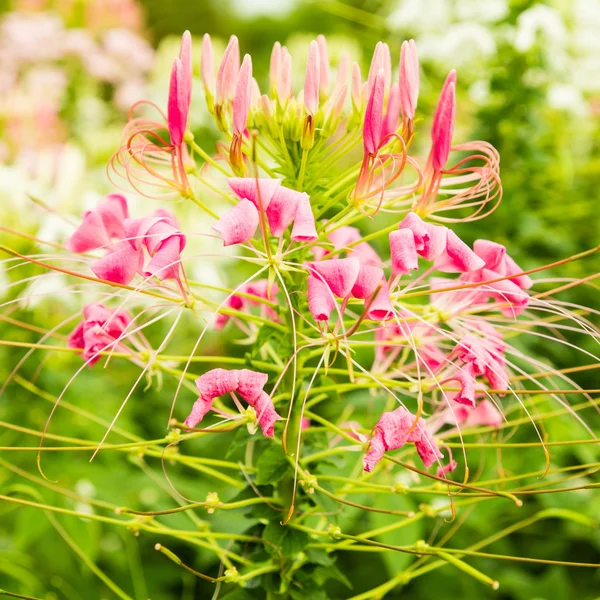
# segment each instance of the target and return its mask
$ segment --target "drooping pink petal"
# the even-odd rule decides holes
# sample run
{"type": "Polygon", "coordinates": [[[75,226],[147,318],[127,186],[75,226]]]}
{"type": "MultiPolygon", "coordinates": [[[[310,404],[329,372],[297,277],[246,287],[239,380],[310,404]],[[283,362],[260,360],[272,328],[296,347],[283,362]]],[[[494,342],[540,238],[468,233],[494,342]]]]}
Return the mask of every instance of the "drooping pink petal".
{"type": "Polygon", "coordinates": [[[376,74],[370,96],[369,97],[364,120],[363,133],[364,149],[365,153],[373,156],[376,154],[380,144],[383,115],[384,91],[384,87],[385,83],[383,71],[381,70],[376,74]]]}
{"type": "Polygon", "coordinates": [[[401,109],[404,117],[414,121],[414,119],[418,100],[420,81],[419,65],[416,47],[414,40],[403,42],[401,49],[400,59],[399,80],[399,89],[401,109]]]}
{"type": "Polygon", "coordinates": [[[303,193],[298,198],[296,213],[294,219],[294,223],[291,234],[292,241],[301,242],[315,241],[318,237],[313,214],[308,194],[303,193]]]}
{"type": "Polygon", "coordinates": [[[201,66],[201,77],[206,91],[212,95],[214,95],[215,91],[214,66],[213,49],[211,39],[209,34],[204,34],[202,43],[201,66]]]}
{"type": "Polygon", "coordinates": [[[320,66],[320,60],[318,43],[313,40],[310,44],[306,70],[306,74],[304,88],[304,105],[307,113],[313,116],[316,114],[319,104],[320,66]]]}
{"type": "Polygon", "coordinates": [[[456,85],[456,74],[453,70],[448,76],[445,83],[440,96],[434,117],[431,135],[432,136],[431,163],[435,171],[442,171],[447,161],[450,151],[454,128],[456,105],[455,89],[456,85]]]}
{"type": "Polygon", "coordinates": [[[364,470],[367,472],[371,472],[376,464],[383,458],[385,451],[385,446],[383,440],[383,435],[380,429],[377,429],[373,437],[370,441],[368,451],[363,458],[364,470]]]}
{"type": "Polygon", "coordinates": [[[321,278],[329,287],[334,295],[343,298],[349,296],[357,280],[360,269],[360,262],[355,258],[347,258],[343,259],[334,259],[310,263],[309,267],[311,271],[317,273],[316,277],[321,278]]]}
{"type": "Polygon", "coordinates": [[[335,307],[335,301],[332,292],[325,282],[309,273],[308,280],[308,306],[311,314],[315,321],[327,321],[335,307]]]}
{"type": "Polygon", "coordinates": [[[498,274],[484,268],[477,274],[476,281],[482,282],[481,287],[481,291],[482,299],[486,297],[495,299],[498,303],[498,308],[503,315],[512,318],[521,314],[528,307],[529,298],[528,294],[521,289],[517,284],[510,280],[497,281],[492,283],[486,283],[498,278],[498,274]]]}
{"type": "Polygon", "coordinates": [[[94,325],[85,331],[83,335],[84,343],[84,348],[83,357],[90,367],[101,358],[100,353],[108,350],[113,346],[114,340],[103,328],[97,325],[94,325]]]}
{"type": "Polygon", "coordinates": [[[390,292],[388,284],[384,281],[378,293],[370,305],[367,314],[367,319],[378,321],[383,321],[392,318],[394,313],[394,310],[390,300],[390,292]]]}
{"type": "Polygon", "coordinates": [[[393,275],[400,275],[409,274],[411,270],[418,270],[418,257],[413,232],[407,228],[391,232],[389,236],[391,258],[392,272],[393,275]]]}
{"type": "Polygon", "coordinates": [[[328,51],[326,38],[322,35],[318,35],[316,40],[319,48],[319,88],[321,95],[326,96],[329,91],[329,87],[330,69],[328,51]]]}
{"type": "Polygon", "coordinates": [[[185,75],[184,68],[180,59],[176,58],[173,63],[170,82],[168,105],[168,127],[171,141],[174,146],[181,146],[187,125],[189,106],[187,98],[188,90],[188,85],[185,81],[185,75]]]}
{"type": "Polygon", "coordinates": [[[522,289],[529,289],[534,283],[528,275],[522,275],[523,271],[507,253],[505,247],[500,244],[483,239],[477,239],[474,244],[474,252],[485,261],[485,267],[501,276],[506,276],[511,275],[510,280],[522,289]]]}
{"type": "Polygon", "coordinates": [[[437,468],[436,477],[440,478],[443,477],[449,473],[455,471],[458,465],[455,460],[451,459],[447,464],[437,468]]]}
{"type": "Polygon", "coordinates": [[[420,457],[425,467],[428,468],[439,460],[443,458],[443,454],[439,450],[433,437],[424,427],[423,429],[421,439],[415,442],[415,446],[420,457]]]}
{"type": "Polygon", "coordinates": [[[246,199],[252,202],[257,209],[266,210],[275,192],[280,184],[280,179],[262,178],[254,178],[250,177],[246,178],[238,177],[236,178],[229,178],[227,181],[229,186],[236,195],[241,199],[246,199]]]}
{"type": "Polygon", "coordinates": [[[204,417],[212,408],[214,397],[210,398],[204,398],[201,396],[195,402],[190,413],[183,423],[188,427],[194,428],[202,421],[204,417]]]}
{"type": "Polygon", "coordinates": [[[217,231],[223,239],[224,246],[248,242],[254,235],[258,227],[259,221],[259,214],[255,205],[250,201],[246,199],[242,199],[237,205],[230,210],[213,226],[213,230],[217,231]]]}
{"type": "Polygon", "coordinates": [[[282,418],[275,410],[271,397],[265,392],[261,392],[256,399],[252,401],[248,401],[249,404],[254,407],[261,430],[266,437],[273,437],[274,433],[274,423],[278,421],[282,418]]]}
{"type": "Polygon", "coordinates": [[[377,266],[371,266],[362,264],[360,267],[357,279],[352,289],[351,293],[353,297],[361,299],[366,299],[371,297],[374,293],[379,285],[386,279],[383,270],[377,266]]]}
{"type": "Polygon", "coordinates": [[[276,237],[281,237],[286,229],[289,227],[294,220],[300,199],[308,194],[293,190],[284,186],[279,186],[273,195],[266,211],[268,221],[271,234],[276,237]]]}
{"type": "Polygon", "coordinates": [[[349,257],[358,259],[361,265],[376,266],[380,266],[383,262],[373,247],[367,242],[362,242],[357,244],[351,248],[347,255],[349,257]]]}
{"type": "Polygon", "coordinates": [[[217,73],[216,88],[216,95],[215,100],[217,105],[222,105],[228,101],[232,101],[234,96],[240,65],[239,43],[236,36],[232,35],[225,51],[217,73]]]}
{"type": "Polygon", "coordinates": [[[233,130],[236,135],[242,136],[246,128],[251,99],[252,65],[251,57],[247,54],[244,57],[239,73],[235,90],[233,102],[233,130]]]}
{"type": "Polygon", "coordinates": [[[258,372],[247,369],[244,369],[237,371],[237,392],[247,403],[254,403],[263,391],[263,389],[268,380],[268,375],[263,373],[258,372]]]}
{"type": "Polygon", "coordinates": [[[448,273],[476,271],[484,266],[485,262],[465,243],[451,229],[447,229],[446,234],[446,245],[445,252],[435,260],[434,265],[440,271],[448,273]]]}
{"type": "Polygon", "coordinates": [[[530,289],[533,285],[533,280],[527,275],[523,274],[523,271],[511,257],[508,254],[505,259],[506,269],[506,274],[511,276],[510,280],[514,283],[519,287],[524,290],[530,289]]]}
{"type": "Polygon", "coordinates": [[[82,223],[67,241],[66,245],[69,250],[73,252],[81,253],[103,247],[107,247],[111,241],[101,216],[97,211],[87,211],[83,216],[82,223]]]}
{"type": "Polygon", "coordinates": [[[457,392],[449,396],[452,400],[460,404],[472,407],[475,407],[475,380],[466,367],[455,373],[445,381],[456,381],[460,386],[460,390],[457,392]]]}
{"type": "Polygon", "coordinates": [[[126,285],[130,283],[136,273],[140,272],[143,266],[143,262],[144,258],[141,249],[136,249],[127,241],[123,241],[118,243],[115,249],[99,260],[92,264],[91,269],[97,277],[104,280],[126,285]]]}

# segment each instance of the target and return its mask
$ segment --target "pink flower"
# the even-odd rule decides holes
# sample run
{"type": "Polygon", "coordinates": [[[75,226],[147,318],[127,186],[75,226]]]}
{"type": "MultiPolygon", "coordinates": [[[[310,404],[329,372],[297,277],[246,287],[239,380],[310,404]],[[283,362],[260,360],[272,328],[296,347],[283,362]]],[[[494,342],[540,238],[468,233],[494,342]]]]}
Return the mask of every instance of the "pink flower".
{"type": "Polygon", "coordinates": [[[416,47],[414,40],[404,41],[401,48],[399,75],[399,91],[401,108],[403,115],[406,119],[414,120],[418,100],[420,80],[419,65],[416,47]]]}
{"type": "Polygon", "coordinates": [[[435,171],[442,171],[448,159],[450,150],[454,127],[456,104],[455,92],[456,82],[456,73],[453,69],[448,75],[445,82],[439,99],[434,118],[431,135],[432,137],[432,147],[430,157],[431,163],[435,171]]]}
{"type": "Polygon", "coordinates": [[[462,406],[454,409],[454,416],[448,414],[447,421],[449,424],[462,423],[465,427],[478,426],[485,426],[498,427],[502,424],[503,420],[502,416],[492,401],[488,399],[483,399],[477,403],[476,407],[470,408],[466,406],[462,406]]]}
{"type": "Polygon", "coordinates": [[[121,241],[104,257],[96,261],[90,268],[98,278],[103,280],[126,285],[130,283],[134,276],[142,270],[144,261],[144,257],[142,252],[134,247],[129,241],[121,241]]]}
{"type": "Polygon", "coordinates": [[[341,298],[345,298],[349,296],[357,280],[360,268],[360,262],[355,258],[347,258],[343,259],[334,259],[310,263],[308,271],[316,273],[315,277],[328,285],[333,294],[341,298]]]}
{"type": "Polygon", "coordinates": [[[241,199],[246,199],[253,203],[257,209],[266,210],[275,192],[280,184],[280,179],[260,178],[246,178],[241,177],[237,178],[230,178],[226,181],[234,193],[241,199]]]}
{"type": "Polygon", "coordinates": [[[319,88],[321,79],[320,72],[320,64],[319,47],[317,42],[313,40],[310,44],[309,53],[307,63],[304,90],[304,105],[307,113],[314,117],[318,109],[319,103],[319,88]]]}
{"type": "Polygon", "coordinates": [[[452,375],[452,376],[441,382],[442,384],[453,381],[459,382],[460,389],[458,392],[448,395],[450,399],[460,404],[472,407],[475,407],[475,378],[471,375],[469,367],[465,367],[452,375]]]}
{"type": "Polygon", "coordinates": [[[429,261],[436,259],[444,252],[447,244],[447,227],[439,226],[424,222],[416,213],[410,212],[402,221],[398,226],[399,230],[407,229],[412,232],[416,250],[419,255],[429,261]]]}
{"type": "Polygon", "coordinates": [[[170,83],[168,105],[168,126],[172,144],[178,148],[182,145],[184,136],[187,126],[191,101],[192,83],[192,71],[191,38],[189,31],[185,31],[181,44],[179,57],[175,59],[172,67],[170,83]]]}
{"type": "Polygon", "coordinates": [[[128,208],[126,198],[119,194],[109,194],[94,210],[84,213],[82,223],[67,241],[67,248],[73,252],[81,253],[100,248],[108,248],[113,240],[123,239],[124,235],[123,223],[128,216],[128,208]]]}
{"type": "Polygon", "coordinates": [[[111,348],[114,344],[115,340],[119,339],[125,330],[131,322],[131,317],[126,311],[121,309],[115,310],[109,309],[101,303],[92,303],[83,308],[83,321],[79,323],[69,336],[68,347],[84,350],[83,358],[91,366],[100,359],[99,352],[111,348]]]}
{"type": "Polygon", "coordinates": [[[404,446],[406,442],[415,443],[418,452],[426,468],[430,467],[436,460],[443,458],[434,440],[427,430],[425,421],[421,418],[415,424],[415,418],[405,407],[400,407],[394,411],[383,413],[375,427],[368,451],[364,458],[364,471],[372,472],[374,466],[380,461],[386,451],[398,449],[404,446]]]}
{"type": "Polygon", "coordinates": [[[529,301],[529,296],[515,283],[512,280],[492,281],[498,278],[498,274],[485,268],[475,272],[469,273],[465,281],[472,282],[480,282],[481,286],[477,288],[478,292],[477,297],[477,302],[485,302],[490,298],[496,300],[498,308],[504,316],[513,318],[521,314],[527,308],[529,301]]]}
{"type": "Polygon", "coordinates": [[[262,390],[268,379],[268,375],[246,369],[230,371],[218,368],[207,372],[196,380],[196,385],[200,394],[200,398],[195,403],[184,424],[189,427],[195,427],[211,409],[214,399],[224,394],[236,392],[251,406],[255,408],[259,424],[265,436],[272,437],[274,432],[273,424],[281,418],[274,409],[271,397],[262,390]]]}
{"type": "Polygon", "coordinates": [[[225,214],[212,228],[219,233],[223,240],[224,246],[248,242],[254,236],[259,224],[259,214],[257,208],[250,200],[242,199],[239,203],[225,214]]]}
{"type": "Polygon", "coordinates": [[[303,192],[298,198],[296,213],[294,219],[294,223],[291,234],[292,241],[299,242],[304,242],[315,241],[318,237],[315,224],[314,217],[310,203],[309,196],[303,192]]]}

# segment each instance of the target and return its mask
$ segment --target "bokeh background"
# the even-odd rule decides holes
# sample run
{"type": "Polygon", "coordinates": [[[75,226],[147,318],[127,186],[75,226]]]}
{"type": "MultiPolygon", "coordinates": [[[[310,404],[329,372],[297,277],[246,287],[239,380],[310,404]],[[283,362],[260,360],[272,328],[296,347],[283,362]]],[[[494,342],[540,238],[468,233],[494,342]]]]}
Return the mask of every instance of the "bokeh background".
{"type": "MultiPolygon", "coordinates": [[[[118,145],[129,105],[145,97],[165,106],[169,68],[182,31],[188,28],[195,37],[210,32],[218,51],[233,32],[239,37],[242,51],[250,53],[264,86],[272,44],[278,39],[299,57],[316,34],[326,33],[333,57],[348,49],[366,70],[376,41],[386,40],[397,58],[403,39],[416,39],[422,66],[421,113],[430,115],[446,72],[455,67],[459,72],[457,140],[485,139],[499,149],[505,200],[491,218],[459,232],[468,241],[486,234],[504,245],[525,269],[551,262],[600,244],[600,0],[214,0],[0,0],[0,224],[52,241],[61,241],[71,226],[65,216],[78,214],[112,189],[105,166],[118,145]]],[[[85,600],[115,597],[68,545],[41,510],[0,505],[0,588],[47,599],[85,600]]],[[[59,520],[79,548],[137,600],[211,598],[211,588],[174,566],[153,550],[154,540],[79,519],[59,520]]],[[[496,593],[446,567],[391,593],[388,598],[562,600],[600,598],[599,573],[562,567],[479,561],[481,568],[503,583],[496,593]]],[[[81,498],[106,499],[118,505],[169,506],[169,491],[157,460],[130,453],[101,453],[91,465],[85,452],[44,458],[47,473],[81,498]]],[[[36,446],[39,439],[18,428],[42,429],[52,402],[78,366],[73,357],[59,354],[47,362],[35,357],[23,365],[14,383],[0,397],[0,446],[36,446]]],[[[75,410],[58,410],[50,430],[65,436],[98,441],[105,428],[99,420],[112,420],[136,373],[125,367],[103,379],[86,372],[77,378],[66,399],[75,410]]],[[[593,562],[600,559],[600,531],[560,523],[530,528],[503,542],[497,552],[593,562]]],[[[90,506],[41,486],[33,452],[0,451],[0,492],[20,485],[35,490],[46,502],[75,510],[90,510],[90,506]]],[[[123,430],[147,438],[163,436],[172,390],[166,387],[136,392],[118,423],[123,430]]],[[[48,301],[65,283],[57,276],[37,280],[18,318],[43,328],[77,311],[83,299],[72,294],[48,301]]],[[[336,563],[359,593],[400,570],[406,557],[347,554],[336,563]]],[[[485,537],[510,520],[505,503],[489,503],[472,515],[456,535],[457,547],[485,537]]],[[[564,506],[596,518],[600,517],[599,497],[586,490],[575,494],[535,499],[539,507],[564,506]]],[[[567,347],[537,343],[531,349],[560,368],[590,362],[567,347]]],[[[209,145],[216,138],[197,85],[192,118],[196,138],[209,145]]],[[[174,482],[196,499],[220,488],[197,473],[197,480],[173,467],[174,482]]],[[[551,271],[554,276],[578,278],[600,270],[600,259],[594,257],[551,271]]],[[[36,330],[16,329],[9,313],[0,317],[0,339],[37,340],[36,330]]],[[[214,557],[182,545],[176,552],[200,570],[214,569],[214,557]]],[[[597,288],[582,285],[565,296],[567,300],[599,308],[597,288]]],[[[0,345],[0,373],[3,381],[25,351],[0,345]]],[[[563,465],[594,459],[584,447],[559,450],[552,458],[563,465]]],[[[1,296],[8,302],[24,290],[10,271],[0,273],[1,296]]],[[[25,253],[32,251],[32,243],[0,231],[0,241],[25,253]]],[[[241,531],[245,526],[244,516],[227,514],[221,525],[241,531]]],[[[577,380],[583,387],[600,388],[592,370],[577,380]]],[[[556,436],[578,426],[567,420],[552,424],[556,436]]],[[[198,445],[198,451],[218,456],[227,449],[198,445]]],[[[427,536],[427,531],[405,531],[409,540],[427,536]]],[[[341,586],[333,598],[353,595],[341,586]]],[[[598,428],[592,412],[586,417],[598,428]]],[[[591,353],[591,342],[581,341],[591,353]]],[[[197,265],[204,273],[212,267],[197,265]]]]}

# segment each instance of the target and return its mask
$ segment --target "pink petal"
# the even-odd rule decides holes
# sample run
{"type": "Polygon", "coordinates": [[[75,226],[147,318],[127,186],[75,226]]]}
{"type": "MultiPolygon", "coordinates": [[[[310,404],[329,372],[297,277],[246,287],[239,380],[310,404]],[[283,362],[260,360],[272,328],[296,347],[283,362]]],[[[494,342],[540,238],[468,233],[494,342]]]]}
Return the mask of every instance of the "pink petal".
{"type": "Polygon", "coordinates": [[[179,58],[181,61],[183,68],[183,79],[182,83],[184,87],[186,100],[187,111],[189,112],[189,108],[191,103],[192,83],[193,74],[192,53],[192,40],[190,32],[187,29],[183,34],[180,46],[179,58]]]}
{"type": "Polygon", "coordinates": [[[456,104],[455,92],[456,82],[456,75],[453,70],[448,76],[445,83],[437,106],[432,129],[432,139],[431,160],[434,170],[439,171],[443,170],[449,156],[454,127],[456,104]]]}
{"type": "Polygon", "coordinates": [[[128,218],[128,207],[126,198],[120,194],[110,194],[106,196],[105,201],[98,204],[96,211],[100,215],[109,238],[114,238],[121,239],[125,236],[123,224],[125,219],[128,218]]]}
{"type": "Polygon", "coordinates": [[[358,260],[354,258],[346,258],[344,259],[334,259],[310,263],[309,268],[318,274],[317,278],[322,279],[336,296],[343,298],[349,296],[357,280],[360,268],[360,264],[358,260]]]}
{"type": "Polygon", "coordinates": [[[123,241],[118,244],[116,248],[104,257],[95,262],[91,267],[92,270],[97,277],[104,280],[126,285],[129,284],[137,272],[141,271],[143,264],[143,255],[141,251],[135,248],[128,241],[123,241]]]}
{"type": "Polygon", "coordinates": [[[268,379],[268,375],[266,374],[246,369],[242,369],[237,372],[238,383],[237,386],[237,391],[244,400],[250,404],[254,403],[263,392],[263,389],[268,379]]]}
{"type": "Polygon", "coordinates": [[[358,63],[354,62],[352,66],[351,92],[352,102],[355,109],[360,111],[362,106],[362,81],[360,69],[358,63]]]}
{"type": "Polygon", "coordinates": [[[289,53],[285,53],[282,59],[281,74],[276,84],[277,95],[279,102],[283,105],[289,100],[293,93],[292,82],[292,58],[289,53]]]}
{"type": "Polygon", "coordinates": [[[273,437],[274,433],[274,423],[282,419],[282,417],[275,411],[271,397],[266,392],[261,392],[257,398],[253,402],[248,401],[249,404],[255,408],[259,424],[263,433],[267,437],[273,437]]]}
{"type": "Polygon", "coordinates": [[[467,368],[465,368],[455,374],[449,379],[446,381],[457,381],[461,387],[460,391],[451,396],[451,399],[460,404],[472,407],[475,407],[475,380],[469,372],[467,368]]]}
{"type": "Polygon", "coordinates": [[[351,248],[347,255],[349,257],[357,258],[362,265],[375,266],[381,266],[382,261],[378,254],[368,242],[361,242],[351,248]]]}
{"type": "Polygon", "coordinates": [[[399,76],[399,88],[400,100],[403,116],[414,121],[418,98],[420,81],[419,65],[416,47],[414,40],[403,42],[401,50],[399,76]]]}
{"type": "MultiPolygon", "coordinates": [[[[376,44],[370,66],[365,89],[365,95],[368,99],[372,94],[372,90],[375,84],[375,80],[380,71],[383,71],[384,83],[385,84],[386,69],[385,46],[387,45],[380,41],[376,44]]],[[[390,61],[390,68],[391,66],[391,59],[390,61]]]]}
{"type": "Polygon", "coordinates": [[[391,318],[394,314],[394,310],[389,297],[390,293],[388,284],[384,281],[383,285],[382,285],[378,294],[370,305],[367,315],[368,320],[383,321],[391,318]]]}
{"type": "Polygon", "coordinates": [[[477,270],[483,267],[485,263],[478,255],[451,230],[447,228],[446,235],[447,236],[445,254],[437,258],[434,264],[437,269],[443,272],[449,273],[458,272],[468,272],[477,270]]]}
{"type": "Polygon", "coordinates": [[[485,263],[486,268],[496,272],[502,276],[506,275],[505,268],[506,249],[503,245],[484,239],[479,239],[474,242],[473,248],[475,252],[485,263]]]}
{"type": "Polygon", "coordinates": [[[66,243],[67,247],[70,251],[79,253],[88,251],[103,247],[107,247],[110,243],[110,239],[106,230],[102,217],[98,212],[92,211],[84,212],[82,223],[72,235],[66,243]]]}
{"type": "Polygon", "coordinates": [[[329,70],[330,69],[327,44],[325,36],[319,34],[317,38],[317,43],[319,51],[319,87],[321,95],[327,95],[329,88],[329,79],[330,75],[329,70]]]}
{"type": "Polygon", "coordinates": [[[304,103],[307,114],[314,116],[318,109],[319,103],[320,66],[320,60],[318,43],[313,40],[310,44],[306,70],[306,74],[304,88],[304,103]]]}
{"type": "Polygon", "coordinates": [[[183,423],[188,427],[193,428],[197,426],[203,419],[206,414],[212,409],[212,405],[214,398],[209,398],[205,399],[201,396],[194,404],[190,413],[183,423]]]}
{"type": "Polygon", "coordinates": [[[392,86],[388,99],[386,112],[382,123],[380,139],[382,144],[387,136],[396,133],[399,124],[400,108],[400,94],[398,86],[392,86]]]}
{"type": "Polygon", "coordinates": [[[237,389],[239,380],[237,370],[228,370],[217,368],[206,372],[195,381],[196,385],[201,397],[211,400],[224,394],[233,392],[237,389]]]}
{"type": "Polygon", "coordinates": [[[252,62],[250,57],[247,53],[244,57],[239,73],[234,95],[233,106],[233,130],[236,135],[242,136],[246,128],[249,110],[250,110],[252,72],[252,62]]]}
{"type": "Polygon", "coordinates": [[[302,197],[308,197],[307,194],[296,191],[283,186],[279,186],[273,195],[266,211],[268,221],[271,234],[276,237],[281,237],[286,229],[289,227],[294,220],[299,202],[302,197]]]}
{"type": "Polygon", "coordinates": [[[352,289],[352,296],[361,299],[366,299],[371,297],[385,278],[383,270],[379,267],[375,266],[361,265],[357,279],[352,289]]]}
{"type": "Polygon", "coordinates": [[[409,274],[411,270],[418,270],[418,257],[414,239],[414,233],[409,229],[399,229],[399,230],[391,232],[389,236],[391,256],[392,274],[397,275],[409,274]]]}
{"type": "Polygon", "coordinates": [[[368,451],[363,459],[364,469],[367,472],[372,472],[374,467],[383,457],[385,450],[384,444],[382,438],[382,434],[380,430],[376,430],[373,438],[371,439],[368,451]]]}
{"type": "Polygon", "coordinates": [[[340,90],[345,86],[347,87],[350,73],[350,55],[345,52],[342,56],[338,65],[335,84],[334,85],[334,92],[340,90]]]}
{"type": "Polygon", "coordinates": [[[410,212],[399,225],[399,229],[409,229],[413,232],[417,253],[427,260],[433,260],[443,253],[447,244],[447,227],[439,226],[424,222],[416,213],[410,212]]]}
{"type": "Polygon", "coordinates": [[[188,98],[188,88],[184,78],[185,78],[184,68],[180,59],[176,58],[174,61],[171,73],[168,104],[168,127],[171,141],[174,146],[181,146],[186,129],[189,109],[188,98]]]}
{"type": "Polygon", "coordinates": [[[428,468],[439,460],[445,458],[439,450],[435,441],[431,435],[427,430],[423,430],[421,439],[415,442],[415,446],[420,457],[425,467],[428,468]]]}
{"type": "Polygon", "coordinates": [[[466,426],[487,426],[498,427],[502,424],[503,420],[502,416],[494,404],[488,399],[482,399],[477,405],[468,415],[466,422],[466,426]]]}
{"type": "Polygon", "coordinates": [[[505,259],[506,269],[506,274],[511,276],[510,280],[522,289],[526,290],[533,286],[533,280],[527,275],[522,275],[523,271],[510,256],[507,255],[505,259]]]}
{"type": "Polygon", "coordinates": [[[211,39],[209,34],[204,34],[202,43],[201,66],[201,76],[205,90],[214,95],[215,82],[214,77],[214,64],[213,51],[211,39]]]}
{"type": "Polygon", "coordinates": [[[383,71],[379,71],[376,75],[365,113],[363,131],[364,149],[366,154],[372,155],[376,154],[380,144],[383,115],[382,113],[383,109],[385,82],[383,71]]]}
{"type": "Polygon", "coordinates": [[[232,35],[225,51],[217,73],[216,90],[215,103],[222,106],[225,102],[233,100],[240,65],[239,44],[236,36],[232,35]]]}
{"type": "Polygon", "coordinates": [[[267,209],[275,192],[280,184],[280,179],[260,178],[252,178],[230,178],[226,181],[234,193],[241,199],[246,199],[252,202],[258,208],[262,207],[263,211],[267,209]]]}
{"type": "Polygon", "coordinates": [[[70,334],[68,338],[67,345],[70,349],[71,348],[83,349],[85,345],[84,342],[84,321],[81,321],[70,334]]]}
{"type": "Polygon", "coordinates": [[[303,193],[298,198],[297,208],[294,220],[294,224],[292,229],[291,236],[292,241],[297,242],[302,242],[315,241],[318,237],[309,197],[307,194],[303,193]]]}
{"type": "Polygon", "coordinates": [[[243,199],[233,208],[229,211],[213,226],[213,230],[217,231],[223,239],[224,246],[248,242],[256,232],[259,222],[259,214],[257,209],[253,203],[248,200],[243,199]]]}
{"type": "Polygon", "coordinates": [[[167,279],[179,279],[181,259],[180,255],[181,247],[180,236],[172,236],[163,242],[143,271],[143,275],[147,277],[152,276],[158,277],[161,281],[167,279]]]}
{"type": "Polygon", "coordinates": [[[279,80],[281,75],[281,71],[283,58],[281,43],[277,40],[274,44],[271,54],[270,61],[270,69],[269,73],[270,77],[270,82],[271,90],[276,89],[279,80]]]}
{"type": "Polygon", "coordinates": [[[443,477],[449,473],[454,471],[457,467],[458,466],[455,460],[450,460],[449,463],[438,468],[436,472],[436,476],[440,478],[443,477]]]}
{"type": "Polygon", "coordinates": [[[326,284],[317,277],[309,274],[308,279],[308,305],[310,313],[316,321],[327,321],[335,307],[335,301],[332,292],[326,284]]]}

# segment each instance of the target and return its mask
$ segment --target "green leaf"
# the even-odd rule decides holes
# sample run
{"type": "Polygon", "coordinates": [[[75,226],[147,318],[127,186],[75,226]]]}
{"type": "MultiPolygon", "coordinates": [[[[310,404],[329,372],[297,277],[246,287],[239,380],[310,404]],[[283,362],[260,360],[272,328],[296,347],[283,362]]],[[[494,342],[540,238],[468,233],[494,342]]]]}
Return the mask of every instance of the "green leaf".
{"type": "Polygon", "coordinates": [[[319,548],[308,548],[305,552],[310,562],[322,566],[327,566],[331,565],[335,562],[330,555],[323,549],[319,548]]]}
{"type": "Polygon", "coordinates": [[[280,445],[273,444],[262,453],[257,462],[256,482],[258,485],[275,484],[284,476],[289,466],[284,450],[280,445]]]}

